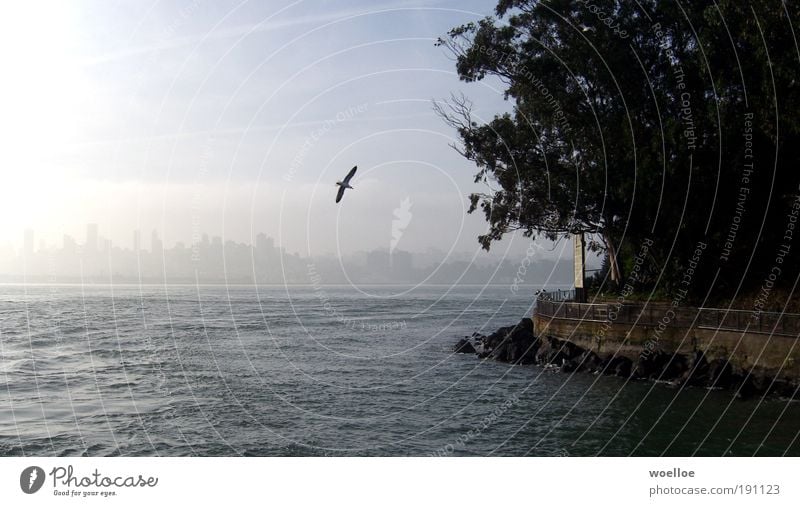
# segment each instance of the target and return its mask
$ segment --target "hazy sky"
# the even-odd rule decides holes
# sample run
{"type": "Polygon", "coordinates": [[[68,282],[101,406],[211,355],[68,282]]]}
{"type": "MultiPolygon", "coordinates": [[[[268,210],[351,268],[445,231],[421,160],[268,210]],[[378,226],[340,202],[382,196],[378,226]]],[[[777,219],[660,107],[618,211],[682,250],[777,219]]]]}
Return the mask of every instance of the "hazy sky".
{"type": "MultiPolygon", "coordinates": [[[[467,194],[479,188],[472,181],[474,168],[449,147],[455,133],[432,112],[431,101],[462,91],[476,102],[476,116],[484,119],[509,108],[495,82],[464,84],[458,80],[450,55],[433,43],[451,27],[491,14],[495,1],[234,1],[4,2],[0,16],[0,55],[3,61],[1,135],[0,240],[20,245],[24,228],[34,228],[37,242],[60,243],[64,232],[83,241],[86,222],[98,222],[101,235],[130,248],[132,229],[142,229],[144,238],[156,227],[167,243],[190,242],[198,230],[248,243],[259,230],[268,233],[291,252],[320,254],[389,247],[395,210],[408,197],[407,222],[398,249],[477,251],[476,235],[486,226],[481,215],[466,215],[467,194]],[[360,169],[341,205],[334,204],[336,182],[356,163],[360,169]]],[[[529,244],[521,236],[496,248],[522,254],[529,244]]]]}

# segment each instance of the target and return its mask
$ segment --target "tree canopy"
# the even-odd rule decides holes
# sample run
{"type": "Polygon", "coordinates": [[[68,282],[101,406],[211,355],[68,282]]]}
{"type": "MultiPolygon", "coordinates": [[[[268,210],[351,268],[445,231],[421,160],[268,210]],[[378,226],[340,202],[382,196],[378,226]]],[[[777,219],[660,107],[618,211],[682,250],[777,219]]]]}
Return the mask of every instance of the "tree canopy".
{"type": "Polygon", "coordinates": [[[800,55],[795,28],[800,20],[800,3],[765,0],[636,1],[596,0],[499,0],[494,16],[454,28],[438,42],[454,54],[459,77],[468,82],[495,76],[505,84],[505,97],[513,103],[513,113],[499,114],[484,124],[472,119],[469,100],[459,96],[438,107],[440,114],[459,131],[461,153],[477,166],[476,181],[492,182],[492,191],[470,195],[470,212],[483,211],[490,229],[478,239],[485,249],[512,230],[552,239],[583,231],[601,239],[594,247],[608,252],[614,284],[622,285],[637,260],[636,286],[661,289],[669,293],[687,289],[693,297],[727,297],[761,287],[778,265],[780,272],[773,284],[791,286],[796,280],[800,235],[792,236],[800,178],[800,55]]]}

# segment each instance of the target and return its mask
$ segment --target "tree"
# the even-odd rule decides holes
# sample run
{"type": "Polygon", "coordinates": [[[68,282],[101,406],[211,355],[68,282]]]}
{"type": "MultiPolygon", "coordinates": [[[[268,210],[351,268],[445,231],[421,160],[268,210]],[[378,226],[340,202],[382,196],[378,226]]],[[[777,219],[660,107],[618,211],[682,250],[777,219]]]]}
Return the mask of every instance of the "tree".
{"type": "MultiPolygon", "coordinates": [[[[763,216],[786,214],[799,176],[791,167],[798,154],[798,61],[792,28],[800,18],[799,5],[766,0],[743,4],[728,0],[690,2],[642,1],[500,0],[494,17],[456,27],[438,42],[454,54],[459,78],[468,82],[494,76],[504,82],[506,98],[513,102],[513,111],[480,125],[471,117],[469,100],[458,96],[436,109],[459,132],[459,151],[479,168],[475,179],[493,186],[488,192],[471,194],[469,211],[483,210],[490,230],[478,239],[485,249],[514,229],[530,237],[541,235],[551,239],[578,232],[594,233],[601,241],[589,246],[607,252],[611,279],[621,285],[647,242],[655,245],[647,250],[646,268],[637,270],[638,280],[675,289],[681,284],[696,243],[710,244],[704,260],[710,266],[715,256],[720,269],[747,271],[755,284],[760,275],[750,254],[755,247],[747,233],[777,241],[784,224],[764,224],[763,216]],[[784,152],[774,160],[774,177],[781,184],[777,195],[771,177],[751,177],[747,189],[749,213],[737,214],[747,153],[742,147],[746,118],[752,118],[750,144],[766,167],[767,153],[784,152]],[[721,261],[733,219],[743,234],[721,261]],[[776,100],[784,106],[786,114],[774,115],[776,100]]],[[[704,269],[693,278],[693,289],[713,281],[715,269],[704,269]]],[[[732,276],[714,286],[733,292],[738,280],[732,276]]],[[[760,248],[756,256],[772,257],[772,246],[760,248]]]]}

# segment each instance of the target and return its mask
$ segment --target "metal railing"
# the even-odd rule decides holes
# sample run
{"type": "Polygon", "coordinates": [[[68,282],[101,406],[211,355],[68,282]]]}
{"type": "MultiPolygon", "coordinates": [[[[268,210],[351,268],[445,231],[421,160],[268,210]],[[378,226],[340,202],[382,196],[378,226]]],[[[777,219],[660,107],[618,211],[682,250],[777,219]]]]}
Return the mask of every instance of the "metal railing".
{"type": "Polygon", "coordinates": [[[792,313],[760,312],[716,308],[672,307],[662,304],[646,304],[580,303],[549,300],[538,298],[535,310],[535,314],[552,318],[606,323],[627,324],[649,327],[663,326],[685,328],[692,327],[715,330],[723,330],[800,337],[800,314],[792,313]]]}
{"type": "Polygon", "coordinates": [[[576,292],[575,289],[565,290],[558,289],[554,291],[538,290],[536,293],[537,300],[540,300],[554,302],[558,302],[571,301],[575,300],[575,296],[576,292]]]}

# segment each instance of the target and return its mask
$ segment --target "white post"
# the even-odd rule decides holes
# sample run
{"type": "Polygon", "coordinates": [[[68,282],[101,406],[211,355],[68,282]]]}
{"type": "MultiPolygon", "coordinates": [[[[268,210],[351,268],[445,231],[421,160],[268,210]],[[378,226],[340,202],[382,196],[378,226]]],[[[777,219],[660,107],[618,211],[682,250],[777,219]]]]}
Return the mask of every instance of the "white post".
{"type": "Polygon", "coordinates": [[[585,239],[583,233],[573,234],[573,247],[574,269],[574,285],[576,294],[575,298],[577,302],[586,302],[586,295],[584,286],[585,272],[585,239]]]}

